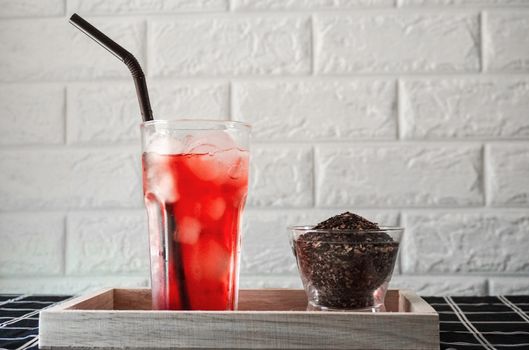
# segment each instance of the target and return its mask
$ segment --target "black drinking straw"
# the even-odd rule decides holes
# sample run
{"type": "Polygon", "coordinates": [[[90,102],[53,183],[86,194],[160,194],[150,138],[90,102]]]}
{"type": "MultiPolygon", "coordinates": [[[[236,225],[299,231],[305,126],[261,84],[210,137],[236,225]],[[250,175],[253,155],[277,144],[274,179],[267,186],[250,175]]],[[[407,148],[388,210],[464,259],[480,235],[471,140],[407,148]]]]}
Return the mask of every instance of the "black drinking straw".
{"type": "Polygon", "coordinates": [[[141,112],[143,120],[146,121],[153,120],[152,110],[151,108],[145,76],[136,58],[129,52],[96,28],[77,14],[73,14],[70,19],[70,23],[72,24],[123,62],[129,69],[133,77],[139,102],[141,112]]]}
{"type": "MultiPolygon", "coordinates": [[[[96,28],[77,14],[73,14],[70,19],[70,23],[79,29],[123,62],[129,69],[133,77],[140,106],[141,113],[144,121],[148,121],[153,120],[153,117],[145,77],[140,65],[135,57],[125,49],[96,28]]],[[[180,245],[178,242],[172,240],[173,235],[176,230],[176,224],[173,212],[173,205],[167,204],[165,209],[166,213],[167,226],[164,249],[165,269],[165,278],[167,284],[169,269],[168,265],[169,259],[169,255],[174,254],[177,261],[176,275],[182,307],[182,309],[186,310],[190,309],[190,305],[189,298],[186,287],[180,245]]],[[[166,297],[170,290],[166,284],[166,297]]]]}
{"type": "Polygon", "coordinates": [[[182,310],[191,310],[190,305],[189,296],[187,292],[183,263],[181,246],[178,241],[172,240],[177,229],[176,222],[174,215],[174,209],[173,204],[166,203],[165,214],[167,227],[165,232],[166,234],[164,238],[165,243],[165,264],[166,262],[165,270],[166,274],[165,278],[166,286],[166,298],[168,298],[171,287],[169,281],[169,265],[171,261],[171,255],[176,261],[176,266],[174,266],[174,273],[177,280],[177,286],[182,310]]]}

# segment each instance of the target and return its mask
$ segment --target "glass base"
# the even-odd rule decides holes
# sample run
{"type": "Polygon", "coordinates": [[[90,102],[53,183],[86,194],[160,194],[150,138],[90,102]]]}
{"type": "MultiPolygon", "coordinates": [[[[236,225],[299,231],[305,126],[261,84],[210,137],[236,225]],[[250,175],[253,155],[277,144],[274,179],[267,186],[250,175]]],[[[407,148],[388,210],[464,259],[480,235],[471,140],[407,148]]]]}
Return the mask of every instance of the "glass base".
{"type": "Polygon", "coordinates": [[[318,305],[310,301],[307,306],[307,311],[313,311],[336,312],[363,312],[367,313],[386,312],[384,304],[379,304],[362,308],[350,309],[335,308],[318,305]]]}

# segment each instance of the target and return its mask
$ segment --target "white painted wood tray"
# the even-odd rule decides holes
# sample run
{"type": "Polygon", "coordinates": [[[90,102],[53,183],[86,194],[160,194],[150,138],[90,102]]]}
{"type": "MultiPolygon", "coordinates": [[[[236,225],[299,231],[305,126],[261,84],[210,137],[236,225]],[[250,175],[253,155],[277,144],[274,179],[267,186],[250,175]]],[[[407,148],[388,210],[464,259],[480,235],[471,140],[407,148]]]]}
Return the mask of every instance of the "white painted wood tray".
{"type": "Polygon", "coordinates": [[[282,289],[240,290],[239,311],[231,312],[209,311],[150,311],[150,289],[109,289],[87,296],[76,298],[41,312],[40,319],[40,348],[45,349],[244,349],[416,349],[428,350],[439,349],[439,324],[437,312],[413,292],[405,290],[389,290],[386,299],[386,313],[327,312],[305,311],[307,301],[303,290],[282,289]]]}

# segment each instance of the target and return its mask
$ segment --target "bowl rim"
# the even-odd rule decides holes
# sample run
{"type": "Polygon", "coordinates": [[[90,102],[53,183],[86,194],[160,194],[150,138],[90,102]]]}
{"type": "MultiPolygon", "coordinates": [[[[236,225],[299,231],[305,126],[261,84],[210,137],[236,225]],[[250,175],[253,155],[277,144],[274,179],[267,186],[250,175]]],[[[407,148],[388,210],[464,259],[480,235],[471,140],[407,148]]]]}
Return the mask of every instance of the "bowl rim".
{"type": "Polygon", "coordinates": [[[369,233],[392,232],[405,231],[404,227],[396,226],[382,226],[378,229],[361,230],[341,229],[314,229],[315,225],[291,225],[286,228],[291,231],[306,231],[324,233],[338,233],[342,234],[347,233],[369,233]]]}

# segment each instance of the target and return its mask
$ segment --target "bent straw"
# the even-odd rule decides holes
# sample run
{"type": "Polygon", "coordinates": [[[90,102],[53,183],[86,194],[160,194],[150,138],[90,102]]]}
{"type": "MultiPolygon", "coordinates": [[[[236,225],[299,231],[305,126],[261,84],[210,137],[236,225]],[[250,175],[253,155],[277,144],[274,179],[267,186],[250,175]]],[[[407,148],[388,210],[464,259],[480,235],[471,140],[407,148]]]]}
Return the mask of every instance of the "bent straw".
{"type": "Polygon", "coordinates": [[[146,121],[153,120],[153,116],[148,93],[145,76],[136,58],[129,52],[111,39],[77,14],[73,14],[70,19],[70,23],[76,27],[119,59],[129,68],[135,83],[137,95],[143,120],[146,121]]]}
{"type": "MultiPolygon", "coordinates": [[[[130,53],[77,14],[73,14],[70,19],[70,23],[79,29],[123,62],[129,69],[133,77],[140,106],[141,113],[144,121],[148,121],[153,120],[152,110],[150,104],[147,86],[144,74],[136,58],[130,53]]],[[[182,306],[182,309],[186,310],[190,309],[189,297],[186,289],[184,272],[182,263],[181,248],[179,243],[172,240],[173,235],[176,230],[176,223],[173,214],[173,209],[171,204],[167,204],[166,210],[167,224],[164,248],[164,253],[165,265],[164,269],[166,283],[165,292],[167,298],[169,294],[169,267],[171,255],[174,254],[177,261],[176,277],[178,281],[179,292],[182,306]]]]}

